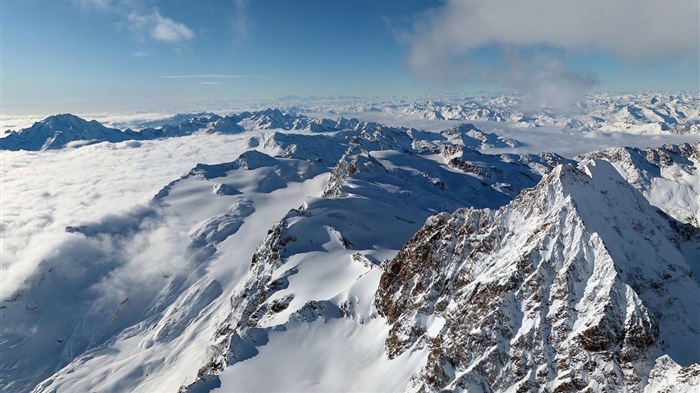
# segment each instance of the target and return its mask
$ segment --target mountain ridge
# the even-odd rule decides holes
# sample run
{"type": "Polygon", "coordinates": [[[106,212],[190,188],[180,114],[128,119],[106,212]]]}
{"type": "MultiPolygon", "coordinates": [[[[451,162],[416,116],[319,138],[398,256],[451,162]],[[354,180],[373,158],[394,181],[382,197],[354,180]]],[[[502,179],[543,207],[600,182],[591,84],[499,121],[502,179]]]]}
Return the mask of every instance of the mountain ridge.
{"type": "MultiPolygon", "coordinates": [[[[186,136],[199,132],[211,133],[232,134],[253,130],[276,129],[317,132],[334,132],[357,127],[361,123],[356,119],[347,119],[342,117],[336,120],[324,119],[311,119],[302,115],[292,115],[277,109],[267,109],[259,111],[246,112],[236,115],[221,116],[205,112],[191,115],[182,114],[174,116],[157,127],[148,126],[136,131],[129,128],[122,130],[106,127],[95,120],[88,121],[71,114],[53,115],[35,123],[30,127],[10,132],[0,140],[0,150],[28,150],[33,151],[63,148],[69,146],[106,142],[121,142],[131,140],[137,141],[186,136]]],[[[156,124],[164,122],[147,122],[143,124],[156,124]]]]}

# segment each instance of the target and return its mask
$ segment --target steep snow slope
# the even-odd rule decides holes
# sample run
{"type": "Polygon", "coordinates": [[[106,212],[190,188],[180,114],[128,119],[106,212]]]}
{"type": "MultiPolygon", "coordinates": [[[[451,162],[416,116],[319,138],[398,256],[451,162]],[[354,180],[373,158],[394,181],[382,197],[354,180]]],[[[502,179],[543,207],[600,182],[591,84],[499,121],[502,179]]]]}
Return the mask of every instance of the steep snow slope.
{"type": "Polygon", "coordinates": [[[375,302],[379,312],[393,325],[385,344],[389,358],[420,348],[427,348],[430,353],[425,367],[411,379],[410,389],[472,391],[578,391],[587,389],[611,391],[641,391],[649,384],[670,384],[690,390],[700,382],[700,286],[689,265],[697,265],[698,228],[686,227],[658,212],[633,188],[605,161],[592,161],[580,171],[570,166],[559,166],[533,189],[524,192],[508,205],[498,211],[466,209],[433,217],[386,267],[375,302]],[[679,363],[686,378],[669,381],[678,370],[679,363]],[[436,329],[425,321],[442,320],[436,329]],[[684,243],[695,250],[684,255],[684,243]]]}
{"type": "Polygon", "coordinates": [[[657,148],[636,149],[632,148],[611,148],[582,155],[576,158],[582,160],[594,158],[600,158],[611,162],[622,176],[648,199],[652,205],[659,207],[665,212],[680,221],[700,227],[700,142],[692,144],[667,145],[657,148]]]}

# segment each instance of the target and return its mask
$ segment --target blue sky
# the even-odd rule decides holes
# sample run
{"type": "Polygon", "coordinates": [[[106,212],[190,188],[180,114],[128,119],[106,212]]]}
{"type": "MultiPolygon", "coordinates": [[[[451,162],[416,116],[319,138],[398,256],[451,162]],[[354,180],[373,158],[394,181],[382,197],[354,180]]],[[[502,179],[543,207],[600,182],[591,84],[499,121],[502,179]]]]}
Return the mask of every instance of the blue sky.
{"type": "Polygon", "coordinates": [[[2,0],[2,108],[5,113],[28,113],[54,111],[132,110],[195,105],[211,101],[272,98],[288,95],[311,96],[352,95],[390,97],[479,91],[538,91],[542,85],[563,86],[578,90],[698,90],[698,13],[698,1],[652,2],[613,2],[618,8],[581,6],[587,2],[565,2],[563,7],[552,7],[552,2],[385,1],[343,0],[175,1],[140,0],[2,0]],[[652,4],[646,10],[636,4],[652,4]]]}

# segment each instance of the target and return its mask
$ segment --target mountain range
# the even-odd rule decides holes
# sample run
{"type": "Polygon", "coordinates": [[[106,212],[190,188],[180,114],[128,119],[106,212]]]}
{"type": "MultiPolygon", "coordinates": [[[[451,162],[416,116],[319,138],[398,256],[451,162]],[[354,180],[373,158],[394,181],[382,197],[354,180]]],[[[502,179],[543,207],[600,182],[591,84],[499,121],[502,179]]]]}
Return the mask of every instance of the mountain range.
{"type": "Polygon", "coordinates": [[[376,112],[393,117],[414,117],[433,120],[450,120],[476,122],[510,123],[522,128],[547,127],[561,127],[570,131],[583,133],[594,131],[642,134],[696,134],[700,129],[700,102],[696,92],[678,92],[666,93],[652,92],[630,93],[606,93],[585,94],[569,105],[551,105],[531,97],[516,94],[442,95],[417,100],[413,99],[382,100],[382,99],[334,101],[295,100],[288,108],[305,113],[341,113],[346,116],[356,113],[376,112]]]}
{"type": "Polygon", "coordinates": [[[699,188],[700,142],[648,148],[609,148],[569,158],[554,154],[485,154],[493,149],[519,147],[523,142],[483,131],[472,124],[451,124],[438,133],[353,119],[314,119],[276,109],[225,116],[203,113],[135,131],[113,129],[69,115],[55,115],[0,140],[3,150],[48,150],[87,144],[159,139],[204,133],[242,134],[246,152],[225,163],[199,163],[160,189],[148,203],[89,222],[78,217],[65,228],[67,236],[0,306],[2,324],[0,390],[5,391],[168,391],[193,392],[268,391],[481,391],[561,392],[594,391],[694,392],[700,385],[700,270],[699,188]]]}

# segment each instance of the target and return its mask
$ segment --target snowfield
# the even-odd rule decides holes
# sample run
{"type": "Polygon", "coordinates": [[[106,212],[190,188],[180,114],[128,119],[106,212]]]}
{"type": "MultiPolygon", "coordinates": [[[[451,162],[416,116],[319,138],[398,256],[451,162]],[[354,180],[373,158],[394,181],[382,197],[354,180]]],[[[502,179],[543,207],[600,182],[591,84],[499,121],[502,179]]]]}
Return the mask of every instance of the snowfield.
{"type": "Polygon", "coordinates": [[[63,113],[30,124],[26,117],[6,117],[12,124],[25,126],[0,138],[1,165],[0,391],[13,392],[139,391],[204,392],[257,391],[600,391],[691,392],[700,388],[700,97],[692,93],[589,95],[569,114],[542,109],[524,110],[520,96],[443,97],[427,100],[290,100],[250,104],[252,111],[102,115],[100,123],[63,113]]]}

